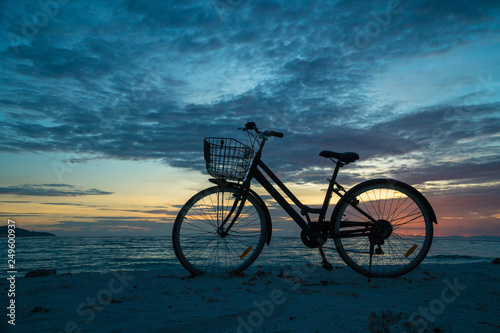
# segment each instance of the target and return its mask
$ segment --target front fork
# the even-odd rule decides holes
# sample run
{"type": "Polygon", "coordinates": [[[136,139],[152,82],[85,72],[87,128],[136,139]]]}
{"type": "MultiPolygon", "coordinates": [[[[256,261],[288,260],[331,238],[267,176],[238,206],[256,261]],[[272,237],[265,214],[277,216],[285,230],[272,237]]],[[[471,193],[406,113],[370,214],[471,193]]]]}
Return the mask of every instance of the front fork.
{"type": "Polygon", "coordinates": [[[249,193],[249,187],[244,184],[242,193],[238,195],[234,194],[235,198],[234,202],[229,212],[222,222],[218,228],[217,232],[221,238],[225,238],[236,221],[239,217],[242,211],[248,197],[249,193]],[[228,222],[233,214],[234,212],[234,216],[229,224],[225,227],[228,222]]]}

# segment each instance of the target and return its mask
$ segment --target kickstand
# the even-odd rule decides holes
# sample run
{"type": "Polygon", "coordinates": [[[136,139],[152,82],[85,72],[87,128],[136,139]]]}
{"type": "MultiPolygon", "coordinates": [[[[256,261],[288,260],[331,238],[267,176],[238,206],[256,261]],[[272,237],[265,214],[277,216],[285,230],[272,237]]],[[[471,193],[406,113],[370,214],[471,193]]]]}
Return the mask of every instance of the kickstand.
{"type": "Polygon", "coordinates": [[[318,248],[322,257],[322,262],[321,264],[323,268],[329,271],[333,271],[333,265],[328,262],[326,258],[325,254],[322,248],[322,246],[321,246],[318,248]]]}
{"type": "Polygon", "coordinates": [[[372,281],[371,280],[371,273],[372,263],[372,259],[374,252],[374,242],[370,240],[370,244],[369,257],[370,255],[369,262],[369,269],[368,282],[372,281]]]}

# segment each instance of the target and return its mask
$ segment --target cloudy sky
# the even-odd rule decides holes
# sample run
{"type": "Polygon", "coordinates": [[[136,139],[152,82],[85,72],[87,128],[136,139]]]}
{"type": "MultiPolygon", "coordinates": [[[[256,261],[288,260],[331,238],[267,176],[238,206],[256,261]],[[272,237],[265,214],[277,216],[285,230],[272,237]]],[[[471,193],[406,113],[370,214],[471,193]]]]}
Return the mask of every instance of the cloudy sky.
{"type": "MultiPolygon", "coordinates": [[[[61,236],[114,235],[168,235],[180,206],[195,193],[208,185],[202,153],[202,139],[206,136],[228,136],[245,140],[245,136],[235,129],[252,120],[262,129],[282,131],[286,137],[272,140],[265,151],[265,160],[306,204],[320,204],[332,163],[317,156],[321,150],[356,151],[362,159],[343,169],[338,181],[348,187],[369,178],[390,177],[412,184],[426,195],[438,215],[437,235],[500,235],[500,3],[496,1],[273,1],[269,0],[143,1],[9,0],[0,2],[0,219],[15,219],[22,228],[51,231],[61,236]]],[[[284,222],[280,210],[272,209],[277,234],[297,235],[297,226],[284,222]]]]}

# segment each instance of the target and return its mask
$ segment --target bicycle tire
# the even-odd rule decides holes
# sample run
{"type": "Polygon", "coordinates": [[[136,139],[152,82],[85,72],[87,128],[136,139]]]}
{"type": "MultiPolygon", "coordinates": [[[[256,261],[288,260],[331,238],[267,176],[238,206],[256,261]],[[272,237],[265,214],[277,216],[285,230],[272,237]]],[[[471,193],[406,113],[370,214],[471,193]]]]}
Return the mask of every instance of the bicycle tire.
{"type": "Polygon", "coordinates": [[[341,230],[351,230],[358,227],[348,226],[352,222],[371,222],[354,208],[354,204],[377,220],[378,225],[386,230],[381,233],[385,238],[379,249],[379,253],[375,253],[372,258],[371,274],[369,268],[369,254],[370,240],[368,236],[341,238],[335,238],[334,242],[340,256],[349,267],[364,275],[374,277],[396,277],[406,274],[418,266],[426,256],[432,243],[434,213],[429,203],[416,189],[400,181],[380,179],[376,179],[361,183],[349,190],[337,204],[332,216],[334,223],[334,234],[339,235],[341,230]]]}
{"type": "Polygon", "coordinates": [[[181,264],[194,275],[198,275],[210,272],[234,274],[241,272],[250,266],[259,255],[265,243],[267,234],[267,226],[264,211],[260,204],[259,200],[250,193],[247,198],[244,206],[238,219],[225,237],[221,237],[218,230],[221,223],[227,215],[233,205],[235,198],[243,194],[240,188],[215,186],[201,191],[188,200],[179,212],[173,227],[172,236],[172,241],[175,254],[181,264]]]}

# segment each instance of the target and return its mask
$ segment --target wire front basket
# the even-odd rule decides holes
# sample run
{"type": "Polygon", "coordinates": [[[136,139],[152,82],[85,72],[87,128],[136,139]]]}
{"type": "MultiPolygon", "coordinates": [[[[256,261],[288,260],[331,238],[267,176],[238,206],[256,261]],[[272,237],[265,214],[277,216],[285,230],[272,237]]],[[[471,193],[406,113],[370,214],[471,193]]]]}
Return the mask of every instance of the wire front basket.
{"type": "Polygon", "coordinates": [[[254,150],[250,147],[232,138],[208,137],[204,139],[204,156],[206,163],[207,172],[212,176],[219,179],[242,181],[245,177],[251,165],[254,155],[254,150]]]}

